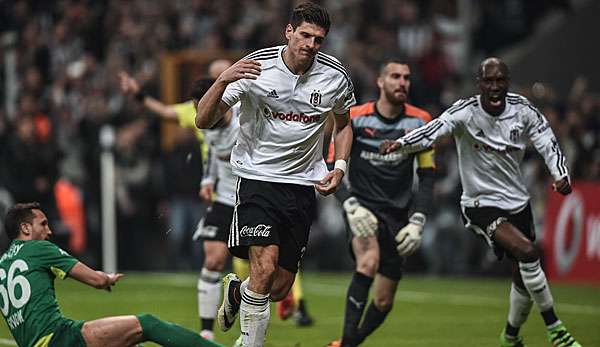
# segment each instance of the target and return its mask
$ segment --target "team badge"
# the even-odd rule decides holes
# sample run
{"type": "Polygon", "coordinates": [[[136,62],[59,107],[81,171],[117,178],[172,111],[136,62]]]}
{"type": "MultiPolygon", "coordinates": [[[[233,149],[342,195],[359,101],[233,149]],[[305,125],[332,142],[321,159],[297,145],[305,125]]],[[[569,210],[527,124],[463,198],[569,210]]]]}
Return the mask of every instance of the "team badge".
{"type": "Polygon", "coordinates": [[[509,133],[509,137],[512,143],[517,143],[519,138],[521,134],[521,126],[518,124],[512,126],[509,133]]]}
{"type": "Polygon", "coordinates": [[[310,103],[314,106],[319,106],[321,103],[322,95],[319,90],[315,90],[311,93],[310,98],[310,103]]]}

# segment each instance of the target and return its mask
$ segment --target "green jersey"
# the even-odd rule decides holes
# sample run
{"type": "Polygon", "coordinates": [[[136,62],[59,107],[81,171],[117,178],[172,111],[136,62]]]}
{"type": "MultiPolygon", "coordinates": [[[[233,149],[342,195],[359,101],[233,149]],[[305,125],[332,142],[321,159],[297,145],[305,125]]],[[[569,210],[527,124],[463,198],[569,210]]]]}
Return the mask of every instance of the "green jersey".
{"type": "Polygon", "coordinates": [[[54,280],[57,277],[63,280],[78,261],[63,250],[49,241],[39,240],[24,241],[14,239],[9,248],[0,259],[0,309],[9,328],[18,345],[23,347],[38,346],[48,342],[54,330],[60,321],[64,319],[60,311],[55,295],[54,280]]]}

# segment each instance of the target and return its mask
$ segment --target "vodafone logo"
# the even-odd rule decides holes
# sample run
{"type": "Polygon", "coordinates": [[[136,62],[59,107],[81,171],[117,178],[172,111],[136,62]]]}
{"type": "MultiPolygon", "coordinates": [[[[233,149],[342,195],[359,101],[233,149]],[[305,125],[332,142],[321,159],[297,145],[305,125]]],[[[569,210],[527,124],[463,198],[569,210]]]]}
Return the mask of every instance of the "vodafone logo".
{"type": "Polygon", "coordinates": [[[319,122],[321,118],[321,115],[316,115],[310,116],[303,113],[296,113],[290,112],[286,113],[273,111],[271,114],[272,118],[281,120],[297,122],[305,123],[306,124],[319,122]]]}
{"type": "Polygon", "coordinates": [[[556,263],[557,269],[560,274],[568,273],[571,269],[576,258],[580,250],[584,232],[584,202],[582,197],[576,190],[565,199],[560,207],[556,223],[555,236],[553,248],[556,256],[556,263]]]}

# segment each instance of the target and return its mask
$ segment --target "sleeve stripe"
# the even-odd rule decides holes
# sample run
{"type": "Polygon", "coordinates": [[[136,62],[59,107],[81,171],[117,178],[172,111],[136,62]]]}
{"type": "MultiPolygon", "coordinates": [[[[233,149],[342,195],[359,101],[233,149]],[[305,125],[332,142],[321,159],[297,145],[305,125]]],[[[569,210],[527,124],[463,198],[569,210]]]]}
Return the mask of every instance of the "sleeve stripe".
{"type": "Polygon", "coordinates": [[[266,48],[259,50],[253,52],[247,55],[244,59],[253,59],[255,56],[260,55],[272,53],[277,53],[279,49],[279,47],[269,47],[271,48],[266,48]]]}
{"type": "Polygon", "coordinates": [[[346,71],[345,67],[342,64],[331,57],[319,52],[318,54],[317,52],[317,57],[339,67],[340,68],[344,71],[346,71]]]}
{"type": "Polygon", "coordinates": [[[408,136],[408,137],[404,139],[405,143],[410,145],[416,143],[420,141],[424,138],[428,138],[443,126],[443,122],[436,120],[432,121],[434,122],[428,123],[432,125],[424,127],[424,131],[418,132],[420,133],[415,136],[408,136]]]}
{"type": "Polygon", "coordinates": [[[447,112],[451,114],[453,114],[471,105],[477,106],[477,101],[478,100],[474,99],[472,100],[454,108],[450,108],[447,112]]]}
{"type": "Polygon", "coordinates": [[[264,60],[268,60],[277,58],[277,57],[276,53],[275,55],[270,56],[258,57],[252,59],[258,61],[264,60]]]}
{"type": "Polygon", "coordinates": [[[419,139],[423,135],[428,134],[431,129],[431,128],[436,127],[441,123],[440,121],[436,119],[420,129],[418,129],[407,134],[405,140],[411,141],[415,138],[419,137],[419,139]]]}
{"type": "Polygon", "coordinates": [[[348,75],[345,70],[342,69],[338,67],[323,60],[318,59],[318,61],[322,64],[338,71],[342,74],[349,83],[351,83],[348,75]]]}

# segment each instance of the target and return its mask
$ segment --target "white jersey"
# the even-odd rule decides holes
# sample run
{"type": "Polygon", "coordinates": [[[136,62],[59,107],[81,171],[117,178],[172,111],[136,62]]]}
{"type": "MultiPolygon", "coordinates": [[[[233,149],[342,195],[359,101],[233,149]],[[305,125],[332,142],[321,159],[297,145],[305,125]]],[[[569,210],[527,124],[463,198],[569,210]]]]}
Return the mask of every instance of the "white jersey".
{"type": "Polygon", "coordinates": [[[345,70],[338,60],[322,53],[318,53],[311,67],[302,75],[294,75],[284,63],[282,55],[287,46],[277,46],[256,51],[244,58],[260,61],[262,71],[256,80],[242,79],[228,85],[221,100],[230,106],[241,100],[240,132],[237,143],[232,152],[231,161],[234,174],[249,179],[305,185],[312,185],[321,180],[328,172],[323,156],[323,132],[328,112],[332,111],[336,114],[345,114],[355,102],[352,84],[345,70]]]}
{"type": "Polygon", "coordinates": [[[202,184],[213,184],[217,181],[217,186],[215,187],[216,195],[215,201],[233,207],[235,203],[235,194],[237,177],[233,174],[230,162],[231,153],[237,139],[239,130],[239,124],[240,104],[238,103],[231,108],[232,116],[230,123],[227,127],[212,130],[210,129],[204,130],[206,141],[209,146],[208,163],[203,177],[202,184]]]}
{"type": "Polygon", "coordinates": [[[530,198],[521,173],[520,166],[527,144],[531,142],[544,159],[547,166],[555,181],[568,176],[565,158],[545,117],[524,97],[517,94],[507,93],[505,111],[497,117],[488,114],[481,106],[480,95],[458,101],[444,112],[441,116],[426,125],[411,132],[398,140],[403,146],[401,151],[413,151],[430,147],[440,137],[450,133],[454,135],[458,154],[459,167],[463,191],[461,202],[462,207],[497,207],[514,213],[525,207],[530,198]]]}

